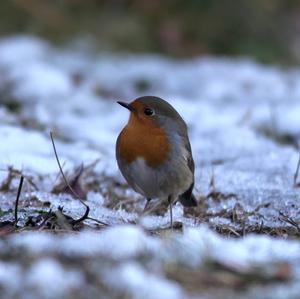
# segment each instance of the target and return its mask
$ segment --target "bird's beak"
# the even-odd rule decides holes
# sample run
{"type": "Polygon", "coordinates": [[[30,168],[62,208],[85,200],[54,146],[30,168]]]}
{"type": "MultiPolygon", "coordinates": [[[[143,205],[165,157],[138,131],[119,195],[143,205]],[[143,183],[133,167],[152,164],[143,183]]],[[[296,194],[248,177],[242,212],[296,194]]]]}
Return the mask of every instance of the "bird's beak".
{"type": "Polygon", "coordinates": [[[133,110],[132,106],[130,106],[130,104],[124,102],[118,101],[117,102],[117,103],[126,108],[130,111],[132,112],[134,109],[133,110]]]}

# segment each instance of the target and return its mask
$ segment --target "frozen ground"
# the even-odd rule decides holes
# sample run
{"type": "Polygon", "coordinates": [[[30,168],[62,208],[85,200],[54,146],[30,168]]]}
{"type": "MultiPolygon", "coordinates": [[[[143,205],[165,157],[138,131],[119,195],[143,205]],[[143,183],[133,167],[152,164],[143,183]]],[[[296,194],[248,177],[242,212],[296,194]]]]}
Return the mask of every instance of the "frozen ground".
{"type": "Polygon", "coordinates": [[[141,56],[98,54],[79,45],[64,49],[57,49],[33,37],[14,37],[0,41],[0,235],[8,235],[0,243],[0,290],[9,298],[126,298],[260,298],[275,298],[297,298],[300,290],[300,254],[299,231],[300,189],[294,186],[293,177],[297,166],[300,137],[300,70],[258,65],[252,61],[210,58],[176,61],[157,56],[141,56]],[[179,204],[174,209],[177,231],[171,232],[169,228],[169,216],[165,206],[148,216],[141,216],[144,200],[128,188],[118,171],[114,156],[115,139],[128,117],[127,111],[116,104],[117,100],[128,101],[145,94],[159,96],[171,102],[188,123],[196,170],[195,194],[200,203],[199,208],[183,210],[179,204]],[[89,216],[99,221],[88,219],[83,222],[73,222],[84,214],[85,206],[69,195],[56,193],[63,190],[49,135],[50,130],[54,132],[57,150],[65,172],[71,181],[83,163],[83,169],[80,179],[80,188],[91,210],[89,216]],[[25,176],[19,207],[18,234],[10,234],[16,229],[11,225],[20,173],[25,176]],[[233,239],[252,232],[257,233],[240,239],[233,239]],[[44,233],[50,230],[58,234],[44,233]],[[63,205],[63,212],[57,209],[63,205]]]}

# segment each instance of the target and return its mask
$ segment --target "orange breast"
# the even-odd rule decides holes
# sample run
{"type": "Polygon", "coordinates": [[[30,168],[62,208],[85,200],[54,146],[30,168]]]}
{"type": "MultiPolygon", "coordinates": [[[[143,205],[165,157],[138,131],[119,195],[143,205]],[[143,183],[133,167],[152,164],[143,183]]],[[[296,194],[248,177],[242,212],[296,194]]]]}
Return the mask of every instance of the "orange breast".
{"type": "Polygon", "coordinates": [[[169,143],[168,138],[165,133],[162,129],[157,127],[152,123],[141,123],[136,117],[132,117],[126,127],[122,131],[118,139],[118,152],[121,158],[128,163],[132,162],[139,157],[144,158],[148,166],[155,167],[160,165],[165,162],[168,157],[170,153],[171,147],[169,143]]]}

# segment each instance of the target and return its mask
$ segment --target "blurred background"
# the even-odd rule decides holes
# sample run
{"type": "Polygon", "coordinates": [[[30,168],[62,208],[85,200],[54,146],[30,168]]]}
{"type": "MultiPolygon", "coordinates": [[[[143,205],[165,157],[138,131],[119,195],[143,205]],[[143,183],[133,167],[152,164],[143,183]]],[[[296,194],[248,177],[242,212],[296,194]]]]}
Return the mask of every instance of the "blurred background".
{"type": "Polygon", "coordinates": [[[0,2],[0,33],[1,37],[17,33],[30,33],[40,36],[58,44],[63,44],[84,37],[102,50],[109,50],[137,52],[150,52],[166,54],[172,57],[192,57],[202,55],[248,56],[265,63],[295,64],[300,62],[300,1],[294,0],[241,0],[237,1],[229,0],[188,0],[150,0],[41,0],[5,0],[0,2]]]}

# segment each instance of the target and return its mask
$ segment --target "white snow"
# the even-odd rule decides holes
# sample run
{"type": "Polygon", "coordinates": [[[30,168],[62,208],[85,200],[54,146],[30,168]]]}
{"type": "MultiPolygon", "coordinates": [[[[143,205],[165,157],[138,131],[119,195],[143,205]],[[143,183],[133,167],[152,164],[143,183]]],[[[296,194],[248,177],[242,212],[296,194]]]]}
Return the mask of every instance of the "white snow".
{"type": "MultiPolygon", "coordinates": [[[[13,249],[16,253],[21,252],[28,262],[23,265],[23,273],[21,277],[19,268],[13,261],[0,264],[0,284],[4,289],[17,291],[19,283],[30,294],[36,297],[48,298],[67,297],[85,287],[87,282],[84,272],[95,275],[99,281],[114,292],[136,298],[190,298],[184,289],[177,283],[167,278],[164,271],[171,265],[178,265],[187,269],[200,269],[210,262],[219,262],[243,273],[251,269],[262,269],[266,274],[281,263],[287,263],[291,269],[290,275],[299,286],[300,246],[299,241],[289,241],[273,239],[267,236],[257,236],[251,235],[241,239],[230,239],[222,237],[213,232],[203,225],[198,228],[186,228],[183,234],[179,233],[166,235],[163,239],[146,234],[139,227],[130,225],[123,225],[96,232],[84,231],[79,233],[64,235],[53,235],[46,233],[34,233],[18,234],[10,237],[7,244],[3,247],[2,252],[13,249]],[[77,268],[76,263],[71,266],[64,263],[64,259],[68,260],[70,265],[76,259],[82,267],[77,268]]],[[[268,290],[265,298],[271,298],[272,290],[268,290]]]]}
{"type": "MultiPolygon", "coordinates": [[[[213,214],[208,223],[212,225],[242,225],[217,214],[221,210],[231,211],[240,209],[251,213],[257,210],[247,221],[246,225],[265,225],[270,227],[289,226],[279,219],[279,210],[296,221],[300,220],[299,189],[293,188],[293,178],[299,154],[294,144],[283,144],[277,140],[287,136],[295,143],[300,142],[300,69],[284,70],[276,66],[264,66],[250,60],[206,57],[191,60],[177,61],[155,55],[94,54],[78,49],[59,49],[35,37],[17,36],[0,40],[0,93],[4,103],[12,99],[22,105],[19,114],[13,113],[4,105],[0,109],[0,184],[6,178],[5,170],[10,165],[38,179],[40,191],[24,192],[24,199],[35,195],[40,202],[49,201],[54,209],[63,204],[65,212],[75,218],[82,216],[85,209],[83,205],[69,196],[49,194],[50,190],[57,177],[58,169],[48,132],[53,131],[59,156],[65,171],[71,171],[83,163],[87,165],[99,159],[94,169],[95,178],[107,177],[123,184],[115,159],[115,140],[128,119],[128,112],[116,104],[116,100],[129,101],[141,95],[150,94],[165,98],[176,108],[187,122],[196,168],[195,194],[202,197],[211,191],[209,184],[214,173],[216,190],[225,194],[233,193],[238,196],[219,200],[207,199],[208,211],[213,214]],[[142,81],[146,86],[146,92],[138,88],[142,81]]],[[[84,287],[94,294],[86,280],[87,270],[69,268],[61,261],[65,258],[92,259],[89,265],[95,279],[106,283],[110,291],[136,298],[190,298],[183,287],[168,278],[164,271],[168,263],[181,264],[189,268],[202,267],[207,261],[220,262],[245,270],[256,266],[264,268],[280,262],[289,263],[295,284],[289,290],[299,290],[300,242],[253,235],[236,240],[221,237],[191,217],[187,219],[179,203],[173,208],[174,220],[183,223],[183,234],[170,233],[159,238],[147,234],[144,230],[164,229],[169,224],[169,212],[162,216],[151,215],[141,216],[141,210],[145,200],[129,189],[124,191],[116,188],[116,193],[134,200],[135,211],[124,211],[123,206],[113,209],[106,204],[117,198],[97,192],[88,192],[86,203],[91,207],[90,216],[107,223],[109,227],[100,231],[89,231],[55,236],[43,233],[28,233],[15,235],[0,243],[2,252],[11,246],[16,249],[23,248],[32,259],[28,265],[20,265],[10,261],[0,261],[0,289],[4,289],[8,297],[19,293],[18,284],[29,294],[38,298],[71,298],[75,291],[80,295],[84,287]],[[138,226],[127,225],[134,221],[138,226]]],[[[0,193],[3,204],[1,208],[13,207],[14,196],[0,193]]],[[[266,293],[266,298],[271,298],[271,288],[266,293]]],[[[281,289],[283,293],[289,288],[285,284],[281,289]]],[[[103,183],[100,187],[106,190],[107,186],[103,183]]]]}
{"type": "Polygon", "coordinates": [[[178,285],[167,280],[163,278],[145,271],[141,266],[136,263],[131,262],[127,262],[122,265],[113,271],[112,273],[108,274],[108,278],[110,278],[110,283],[117,289],[122,289],[132,297],[130,298],[141,299],[149,299],[153,298],[158,299],[168,299],[183,298],[184,294],[183,293],[178,285]],[[115,277],[118,277],[118,280],[115,280],[115,277]]]}
{"type": "Polygon", "coordinates": [[[69,293],[75,292],[79,290],[83,279],[82,274],[78,271],[73,271],[64,269],[56,260],[50,258],[46,258],[33,263],[32,265],[28,270],[27,274],[25,278],[25,288],[32,292],[33,294],[37,293],[36,294],[37,299],[40,295],[43,298],[52,298],[63,297],[66,293],[71,292],[69,293]]]}
{"type": "Polygon", "coordinates": [[[12,263],[1,261],[0,264],[0,287],[5,288],[9,290],[8,293],[13,294],[18,288],[21,282],[21,268],[16,263],[12,263]]]}

